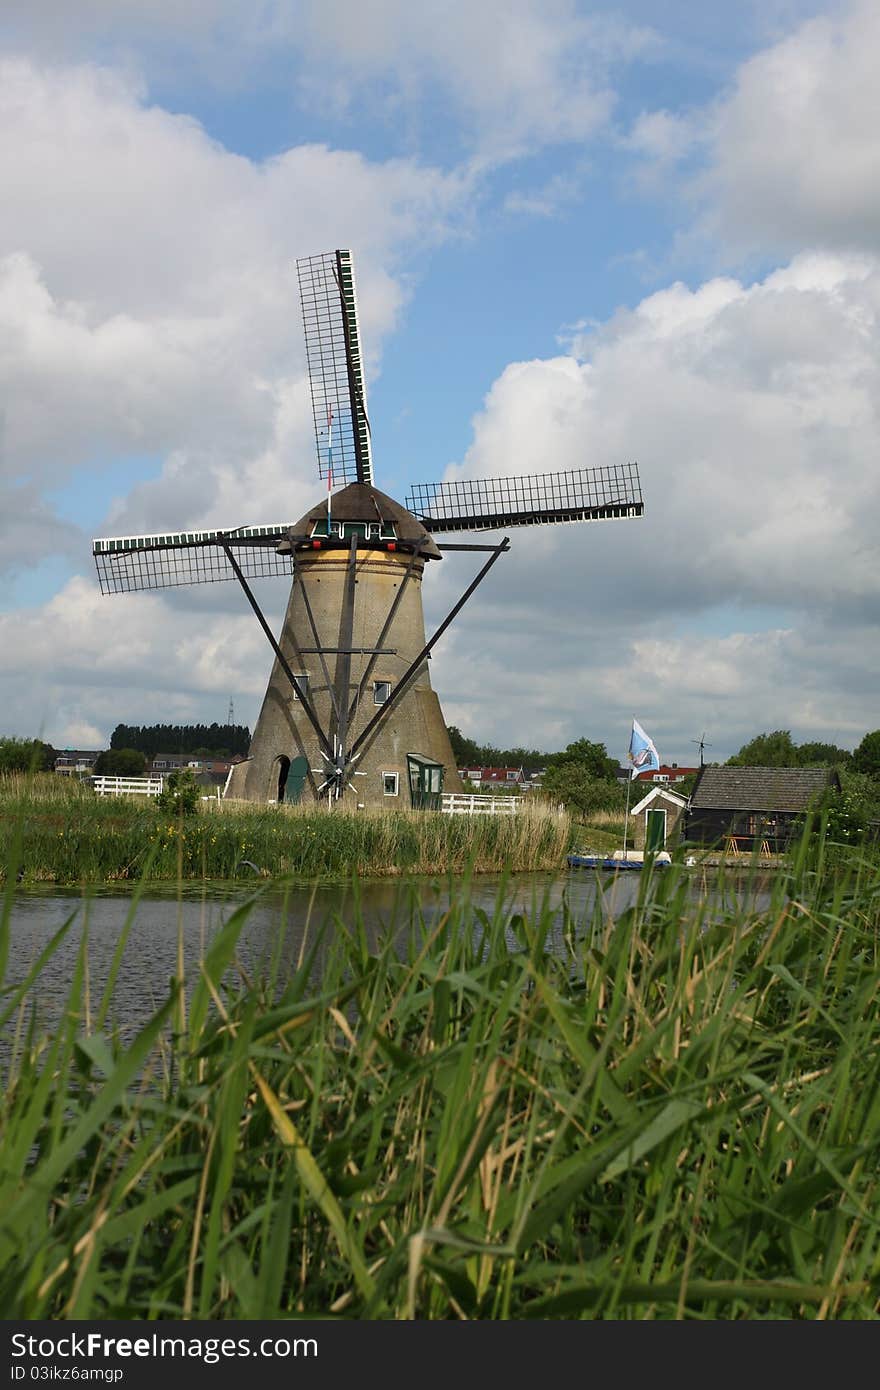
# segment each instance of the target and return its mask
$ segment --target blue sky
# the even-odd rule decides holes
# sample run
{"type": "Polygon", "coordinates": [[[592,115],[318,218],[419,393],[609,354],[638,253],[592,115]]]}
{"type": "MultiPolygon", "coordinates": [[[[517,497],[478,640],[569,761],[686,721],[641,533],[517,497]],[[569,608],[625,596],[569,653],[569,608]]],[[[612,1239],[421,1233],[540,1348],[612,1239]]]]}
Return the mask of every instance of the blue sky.
{"type": "MultiPolygon", "coordinates": [[[[42,733],[59,745],[100,746],[117,722],[223,718],[228,701],[253,725],[270,660],[229,585],[209,593],[101,599],[90,564],[91,535],[297,517],[314,499],[316,483],[294,259],[343,244],[355,252],[378,484],[399,498],[414,481],[640,461],[647,512],[642,522],[515,533],[512,551],[438,649],[431,672],[447,718],[480,740],[554,747],[586,735],[622,752],[635,713],[668,758],[683,761],[704,728],[720,758],[765,728],[853,745],[876,724],[878,559],[870,518],[875,513],[880,299],[879,101],[872,63],[880,38],[877,7],[857,1],[721,6],[631,1],[608,9],[575,0],[356,5],[350,0],[273,0],[246,12],[230,0],[84,0],[81,6],[11,0],[0,44],[0,167],[8,202],[0,239],[0,616],[6,733],[42,733]]],[[[439,619],[470,577],[451,559],[425,585],[429,619],[439,619]]]]}

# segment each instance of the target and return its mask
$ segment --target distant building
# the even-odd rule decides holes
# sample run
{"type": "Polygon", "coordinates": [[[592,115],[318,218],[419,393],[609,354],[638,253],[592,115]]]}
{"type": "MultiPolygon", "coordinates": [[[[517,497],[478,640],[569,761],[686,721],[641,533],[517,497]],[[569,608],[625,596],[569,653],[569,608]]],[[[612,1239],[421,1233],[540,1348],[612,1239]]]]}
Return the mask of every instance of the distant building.
{"type": "Polygon", "coordinates": [[[199,785],[209,787],[225,785],[230,768],[245,760],[238,753],[229,758],[215,758],[210,755],[198,757],[188,753],[179,754],[159,753],[153,757],[148,769],[149,775],[155,777],[166,777],[176,771],[190,771],[199,785]]]}
{"type": "Polygon", "coordinates": [[[775,852],[785,848],[798,822],[828,789],[841,792],[839,774],[834,768],[781,768],[712,766],[703,768],[690,798],[686,822],[686,836],[689,841],[702,845],[725,846],[735,851],[749,851],[756,848],[775,852]]]}
{"type": "Polygon", "coordinates": [[[491,767],[461,768],[457,769],[462,780],[482,790],[496,790],[501,786],[510,787],[521,791],[526,788],[527,779],[523,768],[491,767]]]}
{"type": "Polygon", "coordinates": [[[674,783],[683,781],[687,776],[697,774],[700,770],[698,766],[681,766],[674,762],[670,764],[663,764],[658,768],[639,773],[635,780],[659,783],[674,783]]]}
{"type": "Polygon", "coordinates": [[[60,775],[82,777],[91,775],[95,764],[102,750],[71,750],[67,749],[57,754],[54,764],[54,771],[60,775]]]}
{"type": "Polygon", "coordinates": [[[521,788],[525,779],[522,767],[515,768],[503,767],[499,768],[489,767],[482,769],[481,786],[492,788],[499,785],[516,786],[521,788]]]}

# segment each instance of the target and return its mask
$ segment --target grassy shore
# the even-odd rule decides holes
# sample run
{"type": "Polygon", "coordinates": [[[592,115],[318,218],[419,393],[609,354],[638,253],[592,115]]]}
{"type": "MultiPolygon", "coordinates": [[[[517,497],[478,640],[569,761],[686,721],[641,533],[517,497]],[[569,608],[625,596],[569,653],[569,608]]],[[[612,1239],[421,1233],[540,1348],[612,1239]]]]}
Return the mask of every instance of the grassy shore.
{"type": "MultiPolygon", "coordinates": [[[[7,1318],[325,1318],[877,1318],[880,1275],[880,1034],[878,1028],[880,873],[853,854],[831,875],[805,846],[759,911],[732,906],[729,892],[693,904],[682,868],[641,878],[639,902],[618,921],[565,922],[565,950],[548,950],[551,912],[512,919],[473,908],[464,882],[449,912],[429,933],[414,903],[408,936],[370,948],[357,909],[323,941],[314,932],[293,975],[246,982],[231,969],[250,905],[240,908],[210,943],[198,978],[174,981],[167,1001],[135,1039],[123,1045],[112,1029],[112,974],[104,998],[83,1006],[88,947],[84,941],[61,1025],[44,1038],[38,1023],[42,974],[53,944],[24,983],[0,996],[0,1235],[0,1303],[7,1318]]],[[[11,886],[0,928],[0,973],[10,942],[11,886]]],[[[137,901],[120,929],[120,954],[137,922],[137,901]]]]}
{"type": "Polygon", "coordinates": [[[355,868],[363,875],[460,873],[468,865],[480,872],[557,870],[563,863],[570,839],[570,820],[537,801],[515,816],[456,816],[412,811],[344,812],[301,807],[256,807],[243,803],[202,802],[197,815],[183,818],[160,812],[148,798],[97,798],[89,788],[48,774],[0,778],[0,867],[8,863],[15,843],[21,841],[15,856],[21,883],[93,884],[122,881],[230,878],[243,875],[279,876],[307,879],[346,877],[355,868]]]}

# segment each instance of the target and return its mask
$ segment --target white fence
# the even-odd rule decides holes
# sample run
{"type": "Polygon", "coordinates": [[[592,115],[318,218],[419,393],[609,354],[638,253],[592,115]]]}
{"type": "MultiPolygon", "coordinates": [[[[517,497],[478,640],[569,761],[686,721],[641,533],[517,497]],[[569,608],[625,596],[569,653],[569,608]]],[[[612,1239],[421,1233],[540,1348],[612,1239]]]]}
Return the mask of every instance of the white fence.
{"type": "Polygon", "coordinates": [[[495,797],[490,794],[465,794],[443,793],[441,810],[445,813],[458,815],[501,814],[513,815],[517,813],[524,799],[522,796],[508,795],[495,797]]]}
{"type": "Polygon", "coordinates": [[[92,780],[93,788],[99,796],[113,796],[141,794],[150,796],[159,794],[163,787],[163,779],[159,777],[133,777],[127,778],[115,776],[95,776],[92,780]]]}

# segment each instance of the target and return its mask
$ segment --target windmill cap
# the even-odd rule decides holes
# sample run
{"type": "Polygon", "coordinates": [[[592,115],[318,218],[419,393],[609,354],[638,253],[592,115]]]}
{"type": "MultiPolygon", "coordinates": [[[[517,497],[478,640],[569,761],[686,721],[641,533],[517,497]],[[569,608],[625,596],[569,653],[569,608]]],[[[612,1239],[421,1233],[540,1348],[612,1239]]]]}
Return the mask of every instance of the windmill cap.
{"type": "MultiPolygon", "coordinates": [[[[441,559],[442,555],[434,539],[418,519],[396,501],[370,485],[354,482],[332,495],[331,508],[333,522],[375,523],[380,520],[393,525],[398,541],[405,546],[415,546],[421,542],[421,555],[426,558],[441,559]]],[[[308,534],[315,524],[327,517],[327,501],[323,500],[309,510],[293,529],[298,534],[308,534]]]]}

